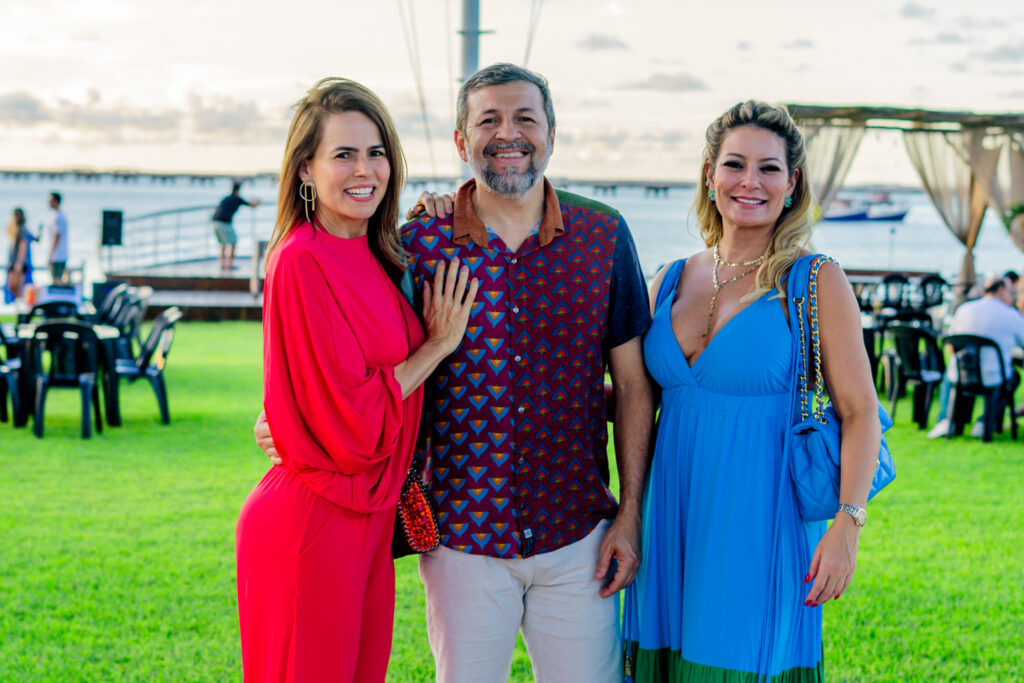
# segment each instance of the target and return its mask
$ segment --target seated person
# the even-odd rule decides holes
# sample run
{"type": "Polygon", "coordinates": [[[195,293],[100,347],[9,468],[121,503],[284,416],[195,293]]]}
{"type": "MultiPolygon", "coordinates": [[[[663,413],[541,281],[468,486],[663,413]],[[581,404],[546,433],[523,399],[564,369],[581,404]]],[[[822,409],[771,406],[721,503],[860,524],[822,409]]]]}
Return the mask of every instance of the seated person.
{"type": "MultiPolygon", "coordinates": [[[[948,334],[969,334],[990,338],[998,345],[1003,358],[1005,377],[1015,390],[1021,380],[1011,366],[1013,349],[1017,347],[1024,347],[1024,317],[1014,306],[1014,290],[1009,280],[1004,276],[985,280],[982,296],[978,299],[964,303],[955,311],[948,334]]],[[[948,429],[947,412],[950,391],[956,380],[955,358],[951,356],[940,389],[940,410],[938,422],[928,434],[929,438],[938,438],[946,435],[948,429]]],[[[983,348],[980,359],[982,378],[986,386],[995,386],[1000,382],[1001,376],[996,355],[983,348]]],[[[971,435],[981,437],[983,429],[980,420],[972,428],[971,435]]]]}

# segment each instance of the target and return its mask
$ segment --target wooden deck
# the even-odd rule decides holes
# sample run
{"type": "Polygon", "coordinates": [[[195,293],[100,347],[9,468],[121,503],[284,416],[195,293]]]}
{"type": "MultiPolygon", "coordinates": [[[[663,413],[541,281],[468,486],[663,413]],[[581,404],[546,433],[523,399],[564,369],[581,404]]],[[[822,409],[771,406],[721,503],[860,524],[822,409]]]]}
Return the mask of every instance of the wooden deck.
{"type": "Polygon", "coordinates": [[[179,306],[187,320],[261,320],[263,299],[262,290],[255,297],[250,290],[254,265],[250,257],[235,260],[236,269],[228,271],[221,270],[216,259],[160,265],[136,269],[128,269],[107,273],[107,280],[114,282],[126,282],[133,286],[150,286],[155,291],[150,299],[149,315],[154,316],[169,306],[179,306]]]}

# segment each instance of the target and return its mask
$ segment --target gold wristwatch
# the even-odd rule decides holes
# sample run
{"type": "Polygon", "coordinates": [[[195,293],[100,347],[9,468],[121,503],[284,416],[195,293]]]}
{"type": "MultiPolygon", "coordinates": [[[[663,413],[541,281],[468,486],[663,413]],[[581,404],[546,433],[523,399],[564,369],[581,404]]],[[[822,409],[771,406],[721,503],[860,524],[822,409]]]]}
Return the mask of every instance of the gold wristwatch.
{"type": "Polygon", "coordinates": [[[848,513],[853,519],[856,526],[863,527],[866,522],[866,509],[852,505],[843,503],[839,505],[839,511],[848,513]]]}

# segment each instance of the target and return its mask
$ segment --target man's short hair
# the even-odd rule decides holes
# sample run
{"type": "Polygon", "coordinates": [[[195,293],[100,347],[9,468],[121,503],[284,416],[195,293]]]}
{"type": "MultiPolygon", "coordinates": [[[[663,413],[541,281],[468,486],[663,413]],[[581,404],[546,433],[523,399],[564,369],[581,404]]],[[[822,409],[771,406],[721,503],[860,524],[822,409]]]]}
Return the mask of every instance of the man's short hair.
{"type": "Polygon", "coordinates": [[[236,180],[237,181],[233,181],[232,186],[232,194],[237,194],[240,190],[241,186],[241,182],[236,180]]]}
{"type": "Polygon", "coordinates": [[[62,198],[59,192],[51,192],[50,195],[51,198],[56,201],[57,204],[60,205],[62,201],[62,198]]]}
{"type": "Polygon", "coordinates": [[[1004,287],[1009,286],[1009,283],[1005,276],[993,276],[984,281],[983,290],[984,294],[994,294],[1000,291],[1004,287]]]}
{"type": "Polygon", "coordinates": [[[555,116],[547,80],[539,74],[523,67],[508,63],[498,63],[480,69],[464,81],[459,91],[457,101],[457,117],[456,126],[458,131],[465,135],[468,117],[468,98],[469,94],[487,86],[518,82],[527,82],[536,85],[541,92],[544,109],[547,120],[549,134],[555,127],[555,116]]]}

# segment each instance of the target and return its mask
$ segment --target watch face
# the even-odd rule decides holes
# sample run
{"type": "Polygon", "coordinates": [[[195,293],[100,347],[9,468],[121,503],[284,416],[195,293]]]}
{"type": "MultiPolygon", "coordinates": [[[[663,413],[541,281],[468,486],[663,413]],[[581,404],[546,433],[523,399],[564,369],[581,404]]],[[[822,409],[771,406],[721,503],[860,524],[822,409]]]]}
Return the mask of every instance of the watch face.
{"type": "Polygon", "coordinates": [[[863,509],[857,509],[857,510],[854,516],[857,524],[861,526],[864,526],[866,522],[866,511],[863,509]]]}

